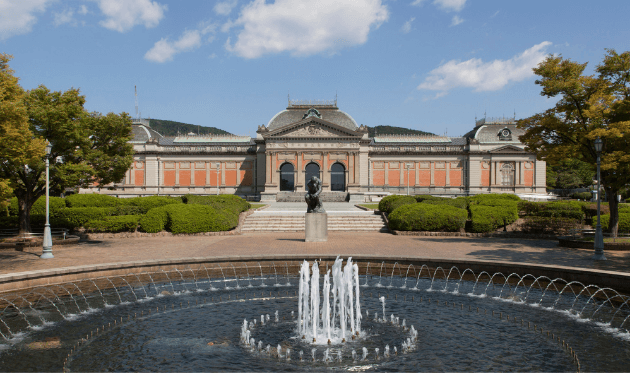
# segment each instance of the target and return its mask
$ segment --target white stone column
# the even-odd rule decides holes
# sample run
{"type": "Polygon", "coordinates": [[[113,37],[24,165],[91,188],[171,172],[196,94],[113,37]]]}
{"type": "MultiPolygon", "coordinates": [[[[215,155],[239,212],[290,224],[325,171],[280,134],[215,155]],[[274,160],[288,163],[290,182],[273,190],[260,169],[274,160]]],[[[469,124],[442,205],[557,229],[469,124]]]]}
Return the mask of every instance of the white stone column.
{"type": "Polygon", "coordinates": [[[175,182],[175,186],[179,186],[179,169],[180,163],[178,159],[176,162],[175,160],[175,178],[176,178],[175,182]]]}
{"type": "Polygon", "coordinates": [[[435,185],[435,180],[434,176],[435,168],[435,163],[436,162],[432,161],[430,163],[430,187],[434,187],[435,185]]]}
{"type": "Polygon", "coordinates": [[[206,172],[206,180],[205,182],[206,186],[210,186],[210,174],[211,170],[210,166],[210,162],[206,162],[205,166],[206,172]]]}
{"type": "Polygon", "coordinates": [[[384,161],[384,188],[389,187],[389,163],[388,161],[384,161]]]}
{"type": "Polygon", "coordinates": [[[450,161],[446,161],[445,163],[446,177],[445,185],[446,187],[450,187],[450,167],[451,163],[450,161]]]}
{"type": "Polygon", "coordinates": [[[224,161],[222,162],[221,163],[221,186],[225,186],[225,170],[226,162],[224,161]]]}

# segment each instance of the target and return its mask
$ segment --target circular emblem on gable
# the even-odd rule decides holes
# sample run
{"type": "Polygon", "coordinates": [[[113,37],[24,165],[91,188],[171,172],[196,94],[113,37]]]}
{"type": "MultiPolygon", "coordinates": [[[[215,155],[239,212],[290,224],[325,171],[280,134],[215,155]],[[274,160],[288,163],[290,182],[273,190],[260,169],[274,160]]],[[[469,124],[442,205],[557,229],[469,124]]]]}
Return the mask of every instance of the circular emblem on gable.
{"type": "Polygon", "coordinates": [[[504,128],[499,132],[499,136],[502,138],[507,138],[511,136],[511,132],[508,128],[504,128]]]}

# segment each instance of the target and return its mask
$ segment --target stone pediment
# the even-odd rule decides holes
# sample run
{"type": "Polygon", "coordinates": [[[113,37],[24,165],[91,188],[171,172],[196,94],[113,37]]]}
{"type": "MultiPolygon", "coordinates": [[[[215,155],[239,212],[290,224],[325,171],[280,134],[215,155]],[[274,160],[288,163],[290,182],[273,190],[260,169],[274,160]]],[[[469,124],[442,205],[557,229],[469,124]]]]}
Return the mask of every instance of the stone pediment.
{"type": "Polygon", "coordinates": [[[527,153],[525,150],[515,146],[511,145],[508,145],[497,148],[487,151],[490,153],[513,154],[520,154],[527,153]]]}
{"type": "Polygon", "coordinates": [[[362,133],[358,133],[341,126],[335,124],[315,117],[308,117],[293,124],[268,133],[264,135],[265,138],[270,139],[310,138],[335,138],[339,137],[348,138],[358,138],[362,137],[362,133]]]}

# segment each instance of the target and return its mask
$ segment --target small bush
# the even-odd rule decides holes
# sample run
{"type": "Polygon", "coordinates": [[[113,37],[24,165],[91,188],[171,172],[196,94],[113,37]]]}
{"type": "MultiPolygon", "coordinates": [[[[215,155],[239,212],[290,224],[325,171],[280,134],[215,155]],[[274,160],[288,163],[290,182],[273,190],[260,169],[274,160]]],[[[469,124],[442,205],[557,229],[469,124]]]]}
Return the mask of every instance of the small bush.
{"type": "Polygon", "coordinates": [[[472,224],[471,228],[473,232],[481,233],[484,232],[489,232],[495,230],[500,227],[508,225],[514,222],[518,219],[518,214],[516,211],[516,204],[512,205],[497,206],[477,205],[471,205],[470,208],[472,224]]]}
{"type": "Polygon", "coordinates": [[[401,206],[393,211],[389,216],[389,221],[390,227],[396,230],[407,231],[447,231],[454,232],[464,228],[468,215],[466,210],[447,205],[436,205],[425,203],[415,203],[401,206]]]}
{"type": "Polygon", "coordinates": [[[619,203],[618,208],[619,213],[630,213],[630,204],[620,204],[619,203]]]}
{"type": "MultiPolygon", "coordinates": [[[[585,215],[586,219],[592,219],[597,216],[597,203],[586,203],[582,205],[582,209],[585,215]]],[[[600,214],[602,215],[606,214],[610,214],[610,210],[608,205],[601,204],[600,209],[600,214]]],[[[621,212],[621,209],[619,209],[619,212],[621,212]]]]}
{"type": "Polygon", "coordinates": [[[85,207],[114,207],[120,204],[119,198],[113,196],[98,194],[73,194],[66,197],[66,202],[67,206],[72,208],[85,207]]]}
{"type": "MultiPolygon", "coordinates": [[[[621,213],[620,211],[619,215],[618,232],[621,233],[630,233],[630,213],[621,213]]],[[[603,229],[609,230],[610,215],[601,215],[601,224],[603,229]]],[[[596,219],[593,219],[593,227],[596,223],[596,219]]]]}
{"type": "Polygon", "coordinates": [[[76,208],[67,208],[60,211],[57,217],[66,223],[66,227],[70,227],[74,228],[83,226],[87,222],[91,220],[104,220],[105,217],[110,215],[113,209],[109,208],[87,207],[78,207],[76,208]]]}
{"type": "Polygon", "coordinates": [[[148,211],[146,215],[142,216],[139,222],[141,230],[145,232],[152,233],[156,233],[165,230],[166,226],[168,222],[168,214],[167,209],[170,205],[154,208],[148,211]]]}
{"type": "Polygon", "coordinates": [[[137,215],[142,215],[149,211],[140,206],[128,205],[119,205],[117,206],[109,208],[111,209],[109,214],[112,216],[137,215]]]}
{"type": "MultiPolygon", "coordinates": [[[[64,198],[58,197],[49,197],[49,209],[50,217],[56,216],[60,210],[66,208],[66,203],[64,198]]],[[[32,205],[30,213],[33,214],[38,214],[45,215],[46,203],[46,199],[45,195],[40,197],[39,197],[37,201],[32,205]]],[[[19,212],[18,207],[19,209],[17,197],[13,197],[10,202],[9,209],[10,215],[14,216],[18,216],[19,212]]]]}
{"type": "Polygon", "coordinates": [[[476,195],[470,198],[471,202],[471,204],[473,203],[477,203],[481,201],[498,200],[511,200],[516,202],[521,201],[520,197],[514,194],[505,193],[501,194],[497,194],[494,193],[490,194],[482,194],[476,195]]]}
{"type": "Polygon", "coordinates": [[[541,206],[539,210],[535,215],[537,216],[548,217],[568,218],[582,220],[585,216],[582,208],[582,204],[576,201],[563,201],[559,202],[553,202],[547,203],[541,206]]]}
{"type": "Polygon", "coordinates": [[[422,202],[426,200],[429,200],[442,199],[442,197],[439,197],[431,195],[415,195],[414,197],[418,203],[422,202]]]}
{"type": "Polygon", "coordinates": [[[186,195],[182,198],[186,204],[190,204],[209,205],[221,210],[227,209],[239,214],[250,209],[251,205],[240,197],[234,195],[224,194],[226,195],[212,196],[186,195]]]}
{"type": "Polygon", "coordinates": [[[128,206],[133,206],[137,207],[142,214],[144,214],[153,208],[159,207],[171,204],[179,204],[183,203],[182,199],[178,197],[158,196],[148,196],[146,197],[137,197],[126,199],[123,198],[119,200],[123,205],[128,206]]]}
{"type": "Polygon", "coordinates": [[[172,233],[190,233],[209,232],[226,231],[235,228],[238,224],[238,214],[228,209],[218,209],[212,206],[193,204],[185,205],[172,205],[167,207],[168,219],[168,227],[172,233]]]}
{"type": "Polygon", "coordinates": [[[455,207],[462,209],[468,209],[468,199],[465,197],[459,197],[454,199],[450,198],[428,199],[424,200],[422,203],[426,204],[439,205],[447,205],[455,207]]]}
{"type": "Polygon", "coordinates": [[[14,229],[19,227],[19,220],[18,216],[0,216],[0,229],[14,229]]]}
{"type": "Polygon", "coordinates": [[[141,215],[126,215],[124,216],[110,216],[106,217],[102,220],[91,220],[84,224],[84,227],[88,230],[94,232],[109,232],[114,233],[126,231],[127,232],[132,232],[136,231],[141,215]]]}
{"type": "Polygon", "coordinates": [[[571,194],[571,198],[586,201],[590,201],[592,198],[592,193],[590,192],[579,192],[571,194]]]}
{"type": "Polygon", "coordinates": [[[405,195],[391,195],[383,198],[379,203],[379,210],[388,214],[390,214],[397,208],[401,206],[411,204],[415,204],[416,200],[414,197],[405,195]]]}
{"type": "Polygon", "coordinates": [[[536,216],[528,216],[523,219],[523,223],[521,227],[522,231],[530,233],[566,234],[578,230],[582,228],[581,220],[577,219],[552,217],[536,216]]]}

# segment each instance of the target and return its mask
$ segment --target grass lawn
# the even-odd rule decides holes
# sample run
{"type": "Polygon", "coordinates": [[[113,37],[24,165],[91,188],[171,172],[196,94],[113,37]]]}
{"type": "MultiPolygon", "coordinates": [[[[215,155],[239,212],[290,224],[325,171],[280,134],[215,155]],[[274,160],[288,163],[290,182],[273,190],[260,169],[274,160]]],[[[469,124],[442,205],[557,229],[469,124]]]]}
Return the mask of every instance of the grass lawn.
{"type": "MultiPolygon", "coordinates": [[[[630,237],[619,237],[615,238],[609,237],[604,237],[604,242],[607,243],[630,243],[630,237]]],[[[594,237],[585,237],[579,239],[580,241],[593,242],[594,242],[594,237]]]]}
{"type": "Polygon", "coordinates": [[[251,208],[249,209],[256,209],[261,207],[266,206],[266,204],[260,203],[251,203],[251,208]]]}
{"type": "Polygon", "coordinates": [[[376,204],[359,204],[359,206],[366,207],[366,208],[378,210],[378,203],[376,204]]]}

